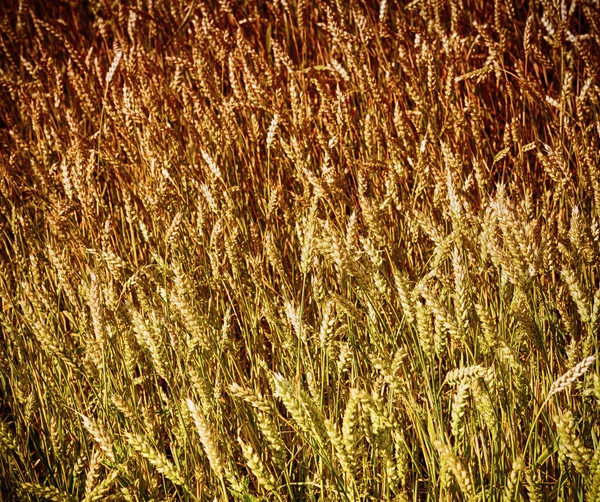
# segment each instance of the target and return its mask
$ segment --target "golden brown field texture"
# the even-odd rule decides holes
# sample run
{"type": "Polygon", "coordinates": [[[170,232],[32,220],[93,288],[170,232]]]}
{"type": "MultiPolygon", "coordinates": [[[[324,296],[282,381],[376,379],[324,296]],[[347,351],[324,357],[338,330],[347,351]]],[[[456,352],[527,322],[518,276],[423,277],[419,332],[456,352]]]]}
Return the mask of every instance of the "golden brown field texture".
{"type": "Polygon", "coordinates": [[[0,501],[478,501],[600,501],[600,4],[595,0],[319,0],[14,0],[0,5],[0,501]]]}

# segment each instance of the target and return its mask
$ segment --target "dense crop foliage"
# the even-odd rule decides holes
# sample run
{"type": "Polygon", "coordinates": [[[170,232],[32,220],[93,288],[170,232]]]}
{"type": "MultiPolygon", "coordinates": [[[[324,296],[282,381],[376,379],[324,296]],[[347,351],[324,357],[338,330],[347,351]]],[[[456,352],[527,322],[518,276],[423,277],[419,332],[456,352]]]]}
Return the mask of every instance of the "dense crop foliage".
{"type": "Polygon", "coordinates": [[[600,9],[594,0],[416,0],[412,2],[361,0],[240,0],[22,1],[3,5],[0,22],[0,500],[54,500],[194,501],[199,500],[600,501],[600,266],[600,9]]]}

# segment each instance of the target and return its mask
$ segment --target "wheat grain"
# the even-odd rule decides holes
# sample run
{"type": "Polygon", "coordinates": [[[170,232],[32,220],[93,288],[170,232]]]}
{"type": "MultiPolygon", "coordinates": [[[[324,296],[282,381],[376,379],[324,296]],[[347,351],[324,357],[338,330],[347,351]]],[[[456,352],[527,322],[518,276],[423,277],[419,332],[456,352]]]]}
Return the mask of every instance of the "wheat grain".
{"type": "Polygon", "coordinates": [[[590,303],[583,291],[580,283],[575,273],[569,270],[563,270],[561,274],[568,287],[570,293],[577,306],[577,307],[581,320],[586,323],[590,321],[591,317],[590,312],[590,303]]]}
{"type": "Polygon", "coordinates": [[[112,446],[112,443],[110,439],[100,427],[98,426],[96,422],[86,416],[82,416],[83,424],[85,428],[89,433],[100,448],[111,462],[115,462],[115,459],[112,446]]]}
{"type": "Polygon", "coordinates": [[[186,402],[188,408],[190,412],[206,454],[209,460],[210,466],[213,471],[218,478],[222,478],[224,471],[224,463],[222,454],[217,440],[215,431],[208,424],[203,411],[196,406],[192,400],[188,398],[186,402]]]}
{"type": "Polygon", "coordinates": [[[55,502],[69,502],[73,501],[73,498],[67,494],[54,487],[32,483],[24,482],[19,485],[20,490],[24,493],[30,494],[55,502]]]}
{"type": "Polygon", "coordinates": [[[600,450],[597,449],[590,463],[588,480],[587,485],[586,501],[593,502],[597,502],[600,498],[600,450]]]}
{"type": "Polygon", "coordinates": [[[540,476],[538,472],[532,470],[528,470],[525,472],[526,484],[526,488],[529,498],[533,502],[541,502],[544,500],[546,500],[545,495],[542,489],[540,476]]]}
{"type": "Polygon", "coordinates": [[[570,410],[555,417],[554,419],[559,437],[559,447],[562,454],[571,460],[577,471],[583,474],[587,474],[592,457],[591,452],[583,445],[576,432],[574,417],[570,410]]]}
{"type": "Polygon", "coordinates": [[[468,471],[464,467],[460,461],[455,455],[449,446],[439,440],[435,440],[434,445],[438,452],[441,459],[445,462],[452,472],[464,496],[468,500],[475,500],[475,494],[473,485],[468,471]]]}
{"type": "Polygon", "coordinates": [[[16,439],[14,435],[10,430],[8,426],[2,421],[0,421],[0,447],[3,453],[7,452],[7,450],[17,452],[18,450],[18,444],[16,439]]]}
{"type": "Polygon", "coordinates": [[[172,462],[162,453],[149,444],[143,436],[126,432],[125,437],[129,445],[151,464],[159,472],[176,485],[185,486],[185,480],[172,462]]]}
{"type": "Polygon", "coordinates": [[[422,304],[421,302],[416,302],[416,315],[417,329],[420,346],[427,357],[432,358],[435,354],[434,335],[431,314],[427,305],[422,304]]]}
{"type": "Polygon", "coordinates": [[[277,373],[273,375],[274,394],[282,400],[294,420],[309,437],[318,441],[323,445],[327,445],[327,433],[321,416],[316,407],[304,391],[300,389],[299,392],[281,375],[277,373]]]}
{"type": "Polygon", "coordinates": [[[465,433],[464,418],[466,410],[467,402],[469,395],[469,383],[464,379],[458,384],[458,388],[454,396],[451,414],[452,419],[451,424],[452,435],[458,440],[462,439],[465,433]]]}
{"type": "Polygon", "coordinates": [[[514,500],[517,493],[518,488],[520,480],[521,474],[524,468],[524,464],[521,457],[517,457],[513,462],[511,471],[508,478],[507,484],[504,488],[502,495],[502,502],[508,502],[514,500]]]}
{"type": "Polygon", "coordinates": [[[553,382],[548,393],[548,398],[566,389],[589,369],[589,368],[595,361],[595,356],[589,356],[561,376],[553,382]]]}
{"type": "Polygon", "coordinates": [[[104,500],[112,487],[116,480],[120,472],[116,469],[110,472],[92,491],[87,493],[85,498],[82,500],[85,502],[96,502],[100,500],[104,500]]]}
{"type": "Polygon", "coordinates": [[[260,485],[264,486],[265,489],[269,491],[275,491],[276,487],[276,480],[266,467],[258,454],[251,445],[245,442],[238,436],[238,442],[240,445],[244,456],[251,471],[257,479],[260,485]]]}

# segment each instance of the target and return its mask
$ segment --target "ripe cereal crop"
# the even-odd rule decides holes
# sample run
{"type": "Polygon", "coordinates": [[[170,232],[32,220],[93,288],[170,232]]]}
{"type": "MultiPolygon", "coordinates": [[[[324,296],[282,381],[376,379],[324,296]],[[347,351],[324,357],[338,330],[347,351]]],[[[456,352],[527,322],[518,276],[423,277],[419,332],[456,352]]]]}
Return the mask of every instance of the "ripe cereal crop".
{"type": "Polygon", "coordinates": [[[600,31],[600,9],[594,0],[418,0],[407,2],[392,0],[128,0],[50,1],[24,0],[0,6],[0,501],[479,501],[561,500],[600,501],[600,31]]]}

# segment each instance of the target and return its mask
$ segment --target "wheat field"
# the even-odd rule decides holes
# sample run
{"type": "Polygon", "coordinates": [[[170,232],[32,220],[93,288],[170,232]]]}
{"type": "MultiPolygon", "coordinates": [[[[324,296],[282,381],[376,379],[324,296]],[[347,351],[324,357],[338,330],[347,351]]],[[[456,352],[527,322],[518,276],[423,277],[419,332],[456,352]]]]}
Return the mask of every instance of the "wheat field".
{"type": "Polygon", "coordinates": [[[62,0],[51,2],[20,0],[0,6],[0,501],[519,501],[600,502],[600,5],[594,0],[428,0],[269,0],[62,0]]]}

